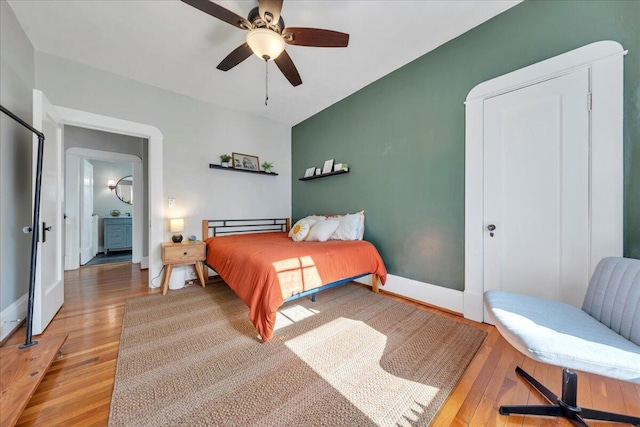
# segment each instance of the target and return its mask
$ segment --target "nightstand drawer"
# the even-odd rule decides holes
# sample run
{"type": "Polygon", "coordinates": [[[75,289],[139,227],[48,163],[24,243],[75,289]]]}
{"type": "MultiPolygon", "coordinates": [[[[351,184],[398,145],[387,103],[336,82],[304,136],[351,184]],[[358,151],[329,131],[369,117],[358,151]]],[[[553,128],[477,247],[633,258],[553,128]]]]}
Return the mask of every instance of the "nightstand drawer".
{"type": "Polygon", "coordinates": [[[179,244],[167,245],[163,247],[163,264],[171,263],[175,263],[195,261],[201,261],[205,259],[205,247],[203,243],[198,244],[196,243],[188,244],[179,244]]]}

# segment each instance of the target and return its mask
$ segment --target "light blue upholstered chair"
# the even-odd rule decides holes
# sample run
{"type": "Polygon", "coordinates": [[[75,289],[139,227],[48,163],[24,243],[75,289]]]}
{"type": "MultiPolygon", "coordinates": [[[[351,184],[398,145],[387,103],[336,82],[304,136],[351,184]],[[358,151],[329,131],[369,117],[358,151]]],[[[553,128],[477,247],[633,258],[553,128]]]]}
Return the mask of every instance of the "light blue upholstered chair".
{"type": "Polygon", "coordinates": [[[519,367],[515,371],[541,393],[552,404],[548,405],[504,405],[499,409],[502,415],[516,414],[556,416],[572,419],[576,425],[587,425],[584,419],[602,420],[626,423],[640,426],[640,417],[606,412],[577,406],[577,375],[573,370],[584,371],[640,384],[640,260],[624,258],[605,258],[597,266],[592,277],[581,309],[564,303],[501,291],[485,291],[485,305],[501,335],[518,350],[534,360],[563,367],[562,397],[557,396],[519,367]]]}

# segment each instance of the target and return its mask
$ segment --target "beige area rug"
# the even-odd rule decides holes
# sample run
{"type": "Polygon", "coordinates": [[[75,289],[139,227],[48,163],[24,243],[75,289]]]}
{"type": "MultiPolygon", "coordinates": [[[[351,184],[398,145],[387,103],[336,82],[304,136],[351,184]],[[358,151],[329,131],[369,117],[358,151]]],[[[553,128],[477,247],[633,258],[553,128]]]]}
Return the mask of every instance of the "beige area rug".
{"type": "Polygon", "coordinates": [[[319,293],[316,304],[304,299],[285,304],[279,314],[275,336],[267,344],[258,342],[245,305],[223,282],[217,282],[204,289],[195,286],[169,292],[165,297],[158,294],[126,300],[126,305],[109,420],[109,426],[380,426],[423,426],[428,424],[453,388],[484,339],[485,332],[376,294],[359,285],[349,284],[319,293]]]}

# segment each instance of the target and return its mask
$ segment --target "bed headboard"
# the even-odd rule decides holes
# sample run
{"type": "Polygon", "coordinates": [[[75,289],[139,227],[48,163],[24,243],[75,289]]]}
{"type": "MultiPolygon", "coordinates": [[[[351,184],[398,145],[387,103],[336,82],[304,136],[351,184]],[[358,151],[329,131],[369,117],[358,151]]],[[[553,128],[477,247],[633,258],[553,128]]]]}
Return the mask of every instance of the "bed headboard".
{"type": "Polygon", "coordinates": [[[290,227],[290,218],[274,218],[270,219],[242,219],[220,220],[202,220],[202,242],[208,238],[223,235],[261,232],[276,231],[289,231],[290,227]]]}

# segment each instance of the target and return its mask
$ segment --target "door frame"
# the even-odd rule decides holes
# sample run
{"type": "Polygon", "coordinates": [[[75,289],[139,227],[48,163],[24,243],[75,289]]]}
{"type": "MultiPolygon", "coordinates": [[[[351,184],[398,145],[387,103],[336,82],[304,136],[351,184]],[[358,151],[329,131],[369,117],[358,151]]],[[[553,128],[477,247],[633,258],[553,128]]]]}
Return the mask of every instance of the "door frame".
{"type": "MultiPolygon", "coordinates": [[[[152,279],[160,274],[162,268],[161,251],[161,245],[164,235],[163,230],[164,216],[163,193],[163,135],[158,128],[148,125],[59,106],[55,106],[64,124],[84,128],[144,138],[148,139],[148,172],[147,176],[148,190],[149,222],[149,252],[148,257],[143,257],[141,261],[141,268],[149,268],[149,287],[153,287],[152,279]]],[[[65,250],[61,246],[60,251],[65,250]]]]}
{"type": "MultiPolygon", "coordinates": [[[[484,200],[483,188],[484,114],[483,106],[485,100],[497,96],[585,68],[589,69],[591,98],[590,161],[589,219],[590,237],[590,274],[603,256],[622,256],[623,245],[623,57],[627,52],[616,41],[599,41],[478,84],[467,95],[465,103],[465,287],[463,294],[463,313],[465,318],[480,322],[484,320],[483,294],[484,254],[483,244],[484,226],[483,210],[484,200]]],[[[585,109],[588,101],[585,96],[585,109]]]]}
{"type": "MultiPolygon", "coordinates": [[[[70,217],[80,218],[79,193],[80,160],[84,159],[130,163],[133,170],[133,180],[139,184],[134,186],[134,200],[141,200],[144,196],[144,184],[147,179],[143,173],[141,159],[137,156],[129,154],[111,152],[79,147],[73,147],[66,150],[65,183],[66,192],[65,197],[65,212],[67,216],[65,223],[66,246],[65,251],[65,270],[74,270],[80,268],[79,256],[80,228],[78,221],[74,222],[69,221],[70,217]]],[[[132,263],[143,263],[143,217],[144,213],[139,203],[132,206],[133,237],[132,242],[132,263]]]]}
{"type": "MultiPolygon", "coordinates": [[[[82,185],[79,189],[79,200],[80,198],[78,221],[80,231],[79,247],[81,264],[84,259],[84,265],[97,254],[92,253],[93,248],[93,219],[94,208],[93,193],[94,191],[93,166],[88,159],[84,158],[80,167],[81,173],[80,172],[82,185]],[[87,173],[90,169],[90,181],[87,183],[87,173]],[[91,242],[89,247],[85,246],[88,239],[91,242]],[[90,202],[90,210],[87,202],[90,202]],[[88,236],[92,237],[90,240],[88,236]]],[[[69,215],[66,209],[64,211],[67,219],[69,215]]],[[[67,222],[65,217],[65,232],[66,234],[67,222]]],[[[65,192],[65,194],[68,198],[69,193],[65,192]]],[[[65,260],[65,268],[66,266],[66,258],[65,260]]]]}

